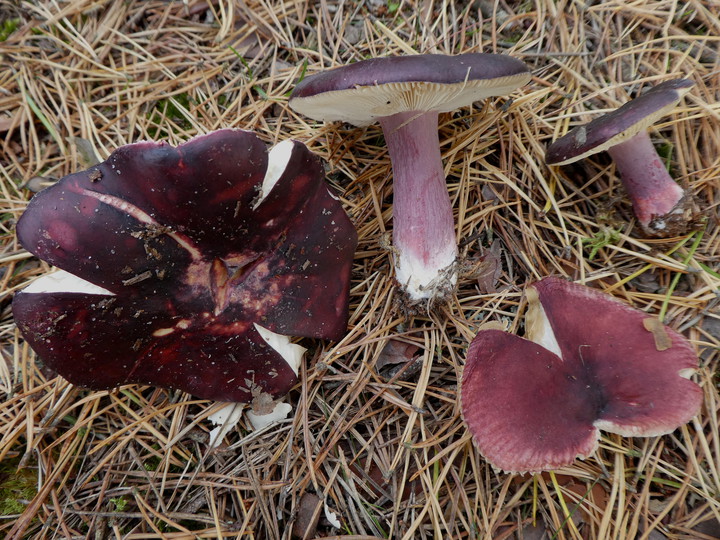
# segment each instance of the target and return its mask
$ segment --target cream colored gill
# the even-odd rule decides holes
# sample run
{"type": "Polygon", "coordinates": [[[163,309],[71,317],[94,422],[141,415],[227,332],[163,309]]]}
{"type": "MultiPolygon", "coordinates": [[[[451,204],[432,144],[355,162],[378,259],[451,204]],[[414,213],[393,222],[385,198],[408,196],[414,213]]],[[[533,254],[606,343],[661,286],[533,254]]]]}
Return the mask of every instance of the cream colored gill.
{"type": "Polygon", "coordinates": [[[528,306],[525,317],[526,338],[534,342],[562,358],[562,353],[544,309],[540,301],[537,291],[532,287],[528,287],[525,292],[526,297],[528,302],[528,306]]]}
{"type": "Polygon", "coordinates": [[[364,86],[351,89],[326,92],[312,96],[292,99],[292,107],[299,112],[313,119],[327,121],[344,121],[359,127],[371,124],[380,118],[402,112],[415,111],[429,111],[448,112],[489,97],[509,94],[530,79],[530,73],[524,73],[493,79],[464,81],[452,84],[420,82],[388,83],[375,86],[364,86]]]}
{"type": "MultiPolygon", "coordinates": [[[[671,103],[647,116],[629,127],[624,131],[612,137],[603,143],[579,155],[551,164],[554,166],[558,166],[572,163],[580,160],[600,152],[606,151],[610,148],[628,140],[643,131],[647,131],[654,123],[674,109],[679,101],[691,88],[682,88],[675,91],[678,95],[677,99],[671,103]]],[[[585,143],[587,131],[585,126],[581,126],[575,129],[576,146],[580,146],[585,143]]]]}

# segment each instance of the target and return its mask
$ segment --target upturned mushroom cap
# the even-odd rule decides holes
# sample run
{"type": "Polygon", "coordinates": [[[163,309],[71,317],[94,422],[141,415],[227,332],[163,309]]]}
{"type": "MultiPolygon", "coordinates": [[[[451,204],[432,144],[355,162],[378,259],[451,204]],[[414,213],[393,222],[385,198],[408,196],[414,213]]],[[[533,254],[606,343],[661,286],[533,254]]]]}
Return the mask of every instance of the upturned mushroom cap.
{"type": "Polygon", "coordinates": [[[533,284],[527,291],[529,307],[526,317],[527,340],[496,329],[480,331],[469,348],[461,389],[462,413],[479,450],[492,465],[509,472],[539,472],[571,464],[575,458],[589,456],[597,447],[600,429],[627,436],[651,436],[665,434],[687,422],[698,413],[702,400],[702,392],[699,386],[687,378],[698,367],[694,349],[685,338],[646,314],[593,289],[550,277],[533,284]]]}
{"type": "Polygon", "coordinates": [[[674,79],[656,85],[640,96],[626,103],[614,111],[599,117],[584,125],[573,128],[567,134],[553,142],[547,149],[546,163],[550,165],[562,165],[571,163],[610,148],[629,139],[640,132],[646,130],[660,118],[670,112],[684,95],[695,85],[689,79],[674,79]]]}
{"type": "Polygon", "coordinates": [[[366,60],[333,69],[307,77],[297,85],[292,93],[289,103],[292,108],[313,119],[327,121],[343,121],[358,126],[368,125],[380,118],[402,112],[435,110],[439,112],[448,112],[488,97],[508,94],[529,81],[531,75],[527,66],[519,60],[501,54],[467,53],[453,56],[433,54],[379,58],[366,60]]]}
{"type": "Polygon", "coordinates": [[[14,317],[25,339],[47,365],[75,384],[99,390],[135,382],[180,389],[200,397],[224,401],[249,401],[260,394],[283,395],[294,383],[302,348],[289,342],[288,335],[338,339],[346,330],[350,268],[357,234],[338,201],[327,191],[320,162],[304,145],[291,141],[282,142],[270,152],[253,133],[236,130],[221,130],[194,139],[175,148],[164,143],[144,142],[119,148],[104,163],[65,178],[34,197],[16,227],[23,247],[63,271],[41,278],[13,298],[14,317]]]}

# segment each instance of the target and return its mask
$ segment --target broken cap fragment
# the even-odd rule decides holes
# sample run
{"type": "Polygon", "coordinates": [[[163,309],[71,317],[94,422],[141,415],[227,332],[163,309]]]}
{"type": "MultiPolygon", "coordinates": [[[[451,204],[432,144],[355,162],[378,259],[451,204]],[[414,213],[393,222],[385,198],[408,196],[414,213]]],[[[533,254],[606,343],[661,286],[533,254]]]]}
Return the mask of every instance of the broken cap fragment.
{"type": "Polygon", "coordinates": [[[547,149],[546,162],[550,165],[562,165],[571,163],[602,151],[608,151],[615,162],[621,180],[632,203],[634,212],[646,234],[657,236],[672,236],[684,232],[694,219],[695,204],[691,195],[686,193],[672,178],[653,146],[647,131],[651,125],[671,111],[695,83],[687,79],[675,79],[661,83],[615,110],[574,129],[552,143],[547,149]]]}
{"type": "Polygon", "coordinates": [[[393,245],[395,256],[395,277],[405,293],[408,307],[441,300],[453,292],[457,279],[457,246],[452,208],[448,193],[442,164],[438,134],[438,113],[450,111],[488,97],[508,94],[530,80],[530,72],[524,63],[508,56],[497,54],[469,53],[453,56],[431,54],[369,59],[307,77],[296,86],[288,103],[292,108],[316,120],[348,122],[359,127],[380,121],[388,146],[393,170],[393,245]]]}
{"type": "Polygon", "coordinates": [[[247,402],[264,395],[282,396],[294,385],[303,348],[291,343],[289,335],[339,339],[346,330],[350,269],[357,236],[338,200],[330,194],[324,182],[321,162],[303,144],[285,140],[268,152],[265,144],[250,132],[226,129],[194,138],[176,148],[164,143],[144,142],[121,147],[104,162],[88,170],[71,175],[33,197],[16,230],[21,244],[35,255],[62,270],[39,279],[14,297],[13,314],[24,337],[47,365],[75,384],[99,390],[134,383],[181,389],[199,397],[222,401],[247,402]]]}
{"type": "Polygon", "coordinates": [[[578,457],[585,458],[597,449],[600,429],[627,436],[653,436],[668,433],[688,421],[699,412],[703,397],[700,387],[687,378],[697,369],[697,357],[692,347],[684,337],[667,327],[662,328],[671,344],[669,348],[657,347],[654,332],[646,329],[644,322],[649,316],[591,288],[550,277],[533,284],[526,291],[529,306],[526,318],[527,339],[497,330],[480,331],[469,348],[461,389],[463,417],[479,450],[494,467],[510,472],[535,472],[554,469],[571,464],[578,457]]]}

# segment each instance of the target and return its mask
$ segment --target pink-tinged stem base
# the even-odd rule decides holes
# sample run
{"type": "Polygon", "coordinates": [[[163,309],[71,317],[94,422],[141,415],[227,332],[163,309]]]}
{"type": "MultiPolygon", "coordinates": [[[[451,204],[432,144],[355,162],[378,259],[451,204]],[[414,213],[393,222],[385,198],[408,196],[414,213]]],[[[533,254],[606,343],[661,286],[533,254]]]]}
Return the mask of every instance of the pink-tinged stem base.
{"type": "Polygon", "coordinates": [[[386,117],[380,120],[388,146],[393,170],[393,241],[396,254],[395,261],[396,278],[407,294],[410,303],[439,299],[453,291],[457,277],[456,266],[457,250],[452,209],[442,165],[438,133],[438,112],[411,111],[386,117]]]}
{"type": "Polygon", "coordinates": [[[681,214],[686,211],[681,204],[685,196],[683,189],[672,179],[656,151],[647,132],[641,132],[628,140],[613,147],[608,150],[615,163],[626,191],[632,203],[635,215],[644,229],[665,228],[664,219],[671,214],[681,214]]]}

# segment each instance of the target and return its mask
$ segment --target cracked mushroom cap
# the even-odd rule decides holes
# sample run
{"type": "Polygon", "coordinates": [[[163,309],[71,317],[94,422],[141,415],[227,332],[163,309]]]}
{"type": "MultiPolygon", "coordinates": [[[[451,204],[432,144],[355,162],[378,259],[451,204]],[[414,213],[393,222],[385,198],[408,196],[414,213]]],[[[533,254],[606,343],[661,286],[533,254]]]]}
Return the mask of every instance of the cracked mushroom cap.
{"type": "Polygon", "coordinates": [[[537,472],[569,465],[578,457],[587,457],[597,449],[600,429],[626,436],[653,436],[669,433],[698,414],[702,401],[702,390],[689,377],[697,367],[696,353],[685,338],[646,314],[593,289],[551,277],[533,284],[526,290],[529,306],[526,318],[527,339],[497,330],[481,330],[469,348],[461,389],[463,417],[479,450],[494,467],[510,472],[537,472]]]}
{"type": "Polygon", "coordinates": [[[599,117],[587,124],[576,127],[550,145],[546,153],[546,163],[550,165],[560,165],[569,164],[599,152],[605,151],[614,146],[629,139],[640,132],[646,130],[660,118],[669,113],[686,93],[695,85],[689,79],[673,79],[653,87],[640,96],[626,103],[614,111],[599,117]]]}
{"type": "Polygon", "coordinates": [[[508,94],[529,81],[531,75],[527,66],[519,60],[502,54],[467,53],[454,56],[431,54],[378,58],[366,60],[322,72],[305,78],[293,90],[289,103],[292,108],[313,119],[327,121],[342,121],[358,126],[368,125],[380,118],[407,111],[429,111],[448,112],[488,97],[508,94]]]}
{"type": "Polygon", "coordinates": [[[45,363],[74,384],[100,390],[134,382],[180,389],[200,397],[224,401],[249,401],[260,394],[283,395],[293,386],[303,349],[289,342],[289,335],[339,339],[346,330],[350,266],[357,238],[351,222],[324,183],[322,164],[303,144],[287,140],[268,152],[266,146],[251,132],[227,129],[198,137],[175,148],[165,143],[143,142],[118,148],[104,163],[67,177],[34,197],[16,227],[21,244],[35,255],[62,270],[38,279],[14,297],[13,314],[24,337],[45,363]]]}

